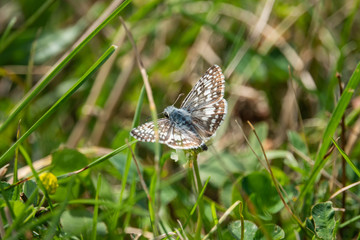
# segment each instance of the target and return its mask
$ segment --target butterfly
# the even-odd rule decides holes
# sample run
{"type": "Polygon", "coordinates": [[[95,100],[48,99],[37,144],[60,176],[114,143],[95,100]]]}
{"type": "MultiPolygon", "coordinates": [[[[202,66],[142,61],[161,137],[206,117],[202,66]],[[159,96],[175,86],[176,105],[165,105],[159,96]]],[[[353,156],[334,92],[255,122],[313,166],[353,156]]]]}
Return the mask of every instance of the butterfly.
{"type": "MultiPolygon", "coordinates": [[[[172,106],[166,107],[163,112],[164,117],[157,120],[159,138],[159,142],[175,149],[193,149],[201,147],[203,151],[208,149],[205,143],[213,136],[225,118],[227,111],[227,103],[224,97],[225,84],[225,79],[220,67],[216,65],[212,65],[195,85],[186,97],[179,108],[172,106]]],[[[131,130],[131,135],[138,140],[146,142],[155,142],[154,122],[150,121],[131,130]]]]}

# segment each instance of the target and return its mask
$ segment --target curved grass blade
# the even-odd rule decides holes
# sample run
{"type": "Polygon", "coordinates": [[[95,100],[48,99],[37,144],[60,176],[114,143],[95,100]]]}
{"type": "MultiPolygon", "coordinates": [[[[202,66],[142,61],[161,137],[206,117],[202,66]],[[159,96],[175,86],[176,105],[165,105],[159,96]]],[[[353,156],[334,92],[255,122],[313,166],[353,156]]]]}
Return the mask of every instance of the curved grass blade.
{"type": "MultiPolygon", "coordinates": [[[[17,20],[17,17],[13,16],[15,17],[12,17],[4,31],[0,39],[0,48],[3,48],[5,39],[7,38],[11,30],[15,24],[17,20]]],[[[0,51],[1,53],[1,49],[0,51]]]]}
{"type": "Polygon", "coordinates": [[[28,209],[32,207],[30,206],[38,192],[37,190],[33,192],[25,203],[24,210],[20,212],[20,214],[16,216],[16,217],[11,225],[7,228],[6,233],[3,239],[6,239],[11,236],[12,233],[14,229],[17,229],[20,224],[21,226],[21,222],[26,218],[26,214],[29,212],[25,209],[28,209]]]}
{"type": "Polygon", "coordinates": [[[130,0],[124,0],[104,21],[100,23],[98,27],[97,27],[82,41],[69,53],[57,62],[54,66],[38,83],[31,91],[26,94],[23,98],[12,110],[9,116],[5,121],[0,127],[0,134],[25,107],[32,99],[44,89],[47,85],[60,71],[89,41],[102,29],[115,17],[126,7],[130,0]]]}
{"type": "MultiPolygon", "coordinates": [[[[132,158],[131,153],[128,149],[126,156],[127,155],[124,172],[122,179],[122,181],[120,193],[118,204],[119,206],[122,205],[123,197],[125,190],[127,182],[128,175],[130,170],[131,162],[132,158]]],[[[145,95],[145,86],[143,86],[141,90],[139,98],[135,112],[131,128],[133,128],[139,124],[140,114],[142,107],[145,95]]],[[[120,210],[117,210],[114,212],[114,216],[113,216],[115,220],[111,226],[110,229],[112,232],[116,227],[117,219],[119,218],[120,214],[120,210]]],[[[129,132],[129,139],[131,140],[133,139],[129,132]]],[[[137,141],[139,140],[135,140],[135,144],[137,141]]],[[[133,145],[130,142],[129,145],[133,145]]],[[[134,150],[134,145],[133,148],[134,150]]]]}
{"type": "Polygon", "coordinates": [[[7,31],[11,29],[13,25],[16,21],[16,19],[12,18],[9,24],[7,29],[5,31],[5,33],[1,40],[0,49],[0,53],[4,51],[9,45],[12,42],[17,38],[30,26],[52,5],[55,1],[56,0],[48,0],[39,8],[37,10],[25,23],[25,24],[16,31],[9,35],[6,32],[7,31]]]}
{"type": "Polygon", "coordinates": [[[128,145],[132,145],[136,143],[137,141],[137,140],[130,142],[129,142],[127,146],[126,144],[103,156],[99,158],[92,162],[88,165],[83,168],[76,171],[65,174],[57,177],[58,179],[58,180],[66,178],[71,176],[82,172],[103,162],[108,159],[116,155],[122,151],[128,148],[128,145]]]}
{"type": "Polygon", "coordinates": [[[358,176],[360,179],[360,172],[355,165],[349,158],[347,155],[341,148],[334,139],[331,139],[333,143],[336,147],[340,153],[344,158],[349,165],[358,176]]]}
{"type": "Polygon", "coordinates": [[[322,143],[318,153],[316,157],[314,168],[313,168],[309,178],[306,182],[302,189],[299,197],[297,202],[302,202],[303,198],[313,185],[321,170],[324,166],[328,158],[325,157],[326,153],[331,142],[331,139],[335,132],[348,105],[354,93],[356,88],[360,85],[360,64],[359,62],[349,81],[332,115],[323,135],[322,143]]]}
{"type": "Polygon", "coordinates": [[[97,71],[97,70],[111,55],[115,50],[117,46],[111,46],[95,63],[63,96],[35,123],[31,126],[29,130],[24,133],[0,158],[0,166],[2,166],[9,161],[8,157],[14,152],[16,147],[21,143],[56,111],[81,85],[91,77],[93,73],[97,71]]]}

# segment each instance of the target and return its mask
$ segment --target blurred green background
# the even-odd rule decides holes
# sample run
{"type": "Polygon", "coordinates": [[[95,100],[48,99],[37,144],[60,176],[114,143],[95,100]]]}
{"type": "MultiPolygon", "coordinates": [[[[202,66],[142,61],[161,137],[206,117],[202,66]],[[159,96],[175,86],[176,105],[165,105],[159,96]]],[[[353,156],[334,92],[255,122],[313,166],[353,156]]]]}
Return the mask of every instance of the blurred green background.
{"type": "MultiPolygon", "coordinates": [[[[203,181],[211,177],[204,195],[202,237],[214,226],[213,205],[220,217],[237,199],[243,201],[245,219],[253,221],[260,227],[267,223],[278,224],[284,231],[287,240],[307,236],[290,218],[278,196],[271,179],[245,141],[244,132],[258,156],[263,159],[260,147],[246,121],[253,123],[272,164],[274,174],[287,193],[286,199],[303,222],[310,215],[313,204],[327,201],[331,195],[342,187],[358,181],[358,177],[348,164],[343,165],[336,149],[322,170],[325,171],[313,186],[302,204],[295,203],[301,188],[308,178],[330,117],[340,98],[339,80],[346,86],[360,59],[360,27],[359,0],[331,1],[222,1],[145,1],[133,0],[81,49],[48,84],[0,133],[0,154],[5,153],[16,140],[17,129],[24,133],[86,72],[111,45],[118,45],[117,50],[104,65],[21,144],[39,171],[50,171],[57,176],[77,170],[114,149],[126,144],[143,84],[133,48],[119,18],[123,18],[133,37],[148,75],[158,114],[174,102],[180,93],[186,94],[211,65],[219,64],[226,78],[225,95],[229,105],[227,118],[211,143],[209,151],[199,154],[200,174],[203,181]]],[[[112,11],[123,1],[109,1],[1,0],[0,8],[0,124],[4,122],[29,91],[79,42],[103,20],[103,16],[112,11]]],[[[152,232],[146,196],[140,184],[135,165],[131,163],[126,185],[122,187],[128,153],[122,152],[101,164],[78,175],[74,181],[70,199],[79,203],[69,203],[61,216],[62,227],[56,232],[56,237],[90,236],[85,227],[71,223],[78,220],[91,226],[93,205],[83,199],[95,199],[98,174],[102,176],[99,198],[107,201],[100,208],[97,234],[113,240],[119,237],[129,239],[129,231],[136,229],[152,232]],[[119,197],[121,204],[114,215],[109,205],[119,203],[119,197]]],[[[197,219],[188,215],[197,198],[191,172],[182,153],[177,163],[170,158],[173,151],[166,146],[161,147],[159,191],[157,210],[161,224],[160,232],[173,231],[188,219],[189,224],[182,235],[194,239],[197,219]]],[[[358,142],[360,98],[358,89],[354,89],[353,97],[345,113],[345,133],[339,126],[333,138],[342,137],[342,147],[358,169],[360,149],[358,142]]],[[[336,232],[343,239],[355,239],[360,229],[359,212],[360,188],[356,185],[345,197],[340,195],[332,199],[334,208],[345,208],[345,213],[337,212],[336,219],[341,223],[356,218],[336,232]]],[[[135,150],[145,182],[151,187],[155,170],[155,144],[138,143],[135,150]]],[[[227,239],[231,236],[236,238],[232,223],[240,218],[237,209],[210,238],[227,239]]],[[[56,203],[63,202],[68,187],[65,180],[51,198],[56,203]]],[[[152,119],[146,95],[141,111],[140,124],[152,119]]],[[[31,174],[23,157],[19,154],[19,177],[23,178],[31,174]]],[[[9,175],[3,175],[4,181],[10,182],[14,159],[13,153],[7,160],[10,164],[9,175]]],[[[35,231],[41,235],[48,227],[38,224],[35,231]]],[[[32,228],[27,227],[24,234],[32,228]]]]}

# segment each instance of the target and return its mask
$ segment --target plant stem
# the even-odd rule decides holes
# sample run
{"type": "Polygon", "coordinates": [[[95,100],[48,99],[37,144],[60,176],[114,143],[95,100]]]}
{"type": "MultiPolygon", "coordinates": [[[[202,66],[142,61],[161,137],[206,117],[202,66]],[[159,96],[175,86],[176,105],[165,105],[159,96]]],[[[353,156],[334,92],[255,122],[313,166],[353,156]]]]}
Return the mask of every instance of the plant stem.
{"type": "MultiPolygon", "coordinates": [[[[198,153],[194,152],[192,152],[190,156],[190,164],[192,161],[193,168],[194,180],[194,184],[197,191],[197,194],[200,194],[202,187],[199,170],[198,163],[197,159],[198,153]]],[[[203,206],[203,202],[201,198],[198,205],[198,216],[196,230],[195,235],[195,239],[200,239],[201,231],[203,222],[202,220],[203,206]]]]}

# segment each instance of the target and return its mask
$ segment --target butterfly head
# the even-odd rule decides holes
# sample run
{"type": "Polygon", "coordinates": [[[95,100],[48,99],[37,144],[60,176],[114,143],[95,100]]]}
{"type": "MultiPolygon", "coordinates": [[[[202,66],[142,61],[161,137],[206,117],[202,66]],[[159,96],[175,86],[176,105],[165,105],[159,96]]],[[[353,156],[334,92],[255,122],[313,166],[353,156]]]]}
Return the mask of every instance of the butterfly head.
{"type": "Polygon", "coordinates": [[[171,114],[176,108],[173,106],[169,106],[165,108],[163,112],[164,116],[169,119],[169,118],[171,114]]]}

